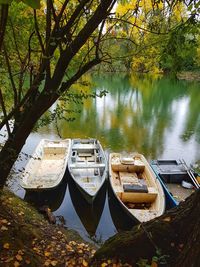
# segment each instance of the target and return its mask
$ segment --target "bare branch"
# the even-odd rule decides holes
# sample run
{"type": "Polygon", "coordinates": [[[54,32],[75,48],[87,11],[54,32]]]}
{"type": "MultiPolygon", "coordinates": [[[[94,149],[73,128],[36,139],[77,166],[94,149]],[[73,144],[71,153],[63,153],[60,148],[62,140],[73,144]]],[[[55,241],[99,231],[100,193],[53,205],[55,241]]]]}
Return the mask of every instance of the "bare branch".
{"type": "Polygon", "coordinates": [[[41,49],[43,54],[45,54],[45,49],[43,44],[41,35],[40,34],[37,20],[36,11],[34,8],[34,17],[35,29],[39,42],[41,49]]]}
{"type": "Polygon", "coordinates": [[[101,62],[102,61],[98,58],[96,58],[91,61],[86,63],[82,68],[77,71],[75,75],[72,75],[74,76],[70,78],[67,82],[63,82],[59,90],[59,95],[61,94],[67,89],[75,82],[85,73],[93,67],[101,62]]]}
{"type": "Polygon", "coordinates": [[[17,91],[13,77],[12,72],[12,71],[9,59],[5,45],[3,45],[4,53],[7,66],[8,72],[10,79],[12,87],[14,94],[14,105],[16,106],[18,102],[18,96],[17,91]]]}
{"type": "Polygon", "coordinates": [[[0,51],[1,51],[3,43],[5,32],[8,16],[9,5],[5,4],[2,4],[1,7],[1,11],[0,26],[0,51]]]}

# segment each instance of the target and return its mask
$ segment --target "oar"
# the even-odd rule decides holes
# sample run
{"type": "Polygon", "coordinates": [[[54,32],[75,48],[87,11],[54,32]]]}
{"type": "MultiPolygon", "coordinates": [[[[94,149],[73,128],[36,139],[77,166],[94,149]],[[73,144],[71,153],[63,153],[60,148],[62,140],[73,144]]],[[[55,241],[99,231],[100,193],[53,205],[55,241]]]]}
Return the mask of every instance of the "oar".
{"type": "Polygon", "coordinates": [[[195,177],[193,173],[189,168],[188,170],[188,167],[185,162],[183,158],[181,161],[180,159],[180,161],[183,165],[189,176],[193,182],[197,189],[198,188],[199,190],[200,186],[197,182],[195,177]]]}

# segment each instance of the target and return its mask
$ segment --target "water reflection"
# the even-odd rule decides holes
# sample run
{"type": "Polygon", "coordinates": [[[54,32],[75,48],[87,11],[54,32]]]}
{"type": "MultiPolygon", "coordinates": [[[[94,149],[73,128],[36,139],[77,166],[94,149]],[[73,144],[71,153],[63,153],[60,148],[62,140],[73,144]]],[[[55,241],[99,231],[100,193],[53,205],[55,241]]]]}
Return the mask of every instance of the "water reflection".
{"type": "Polygon", "coordinates": [[[47,190],[43,190],[38,192],[34,191],[28,191],[30,190],[25,191],[25,193],[24,200],[38,207],[39,208],[43,208],[41,207],[46,206],[51,209],[52,212],[58,210],[62,203],[65,196],[67,184],[66,179],[66,177],[64,177],[61,183],[54,189],[47,190]]]}
{"type": "MultiPolygon", "coordinates": [[[[78,106],[81,110],[80,116],[72,123],[67,123],[64,121],[59,121],[58,125],[60,130],[61,136],[65,138],[77,136],[84,137],[94,137],[100,139],[103,146],[113,151],[119,151],[123,150],[130,151],[138,151],[144,154],[148,159],[169,157],[174,158],[184,157],[187,162],[191,162],[199,159],[200,155],[199,149],[200,143],[200,113],[198,108],[200,104],[199,84],[183,82],[160,77],[154,78],[150,76],[130,76],[126,75],[122,76],[118,76],[90,77],[94,83],[93,88],[87,88],[90,92],[94,89],[96,90],[105,89],[109,91],[106,97],[86,100],[83,106],[78,106]]],[[[74,108],[74,104],[70,104],[70,108],[74,108]]]]}
{"type": "Polygon", "coordinates": [[[106,194],[106,187],[105,185],[103,186],[92,204],[90,204],[85,200],[80,192],[72,179],[69,179],[68,186],[69,184],[69,190],[71,199],[76,212],[80,219],[87,232],[91,237],[95,236],[96,231],[103,211],[105,202],[106,194]]]}

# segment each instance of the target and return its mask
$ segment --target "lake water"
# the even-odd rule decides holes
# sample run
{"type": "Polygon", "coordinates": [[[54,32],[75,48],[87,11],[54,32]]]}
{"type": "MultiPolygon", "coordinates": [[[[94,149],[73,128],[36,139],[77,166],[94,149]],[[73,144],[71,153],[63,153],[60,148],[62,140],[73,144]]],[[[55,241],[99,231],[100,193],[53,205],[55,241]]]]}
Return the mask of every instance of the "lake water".
{"type": "MultiPolygon", "coordinates": [[[[108,90],[107,96],[101,98],[97,97],[88,99],[82,104],[60,102],[59,105],[66,109],[75,109],[80,112],[74,113],[65,112],[66,117],[73,116],[77,117],[72,123],[62,119],[41,128],[31,134],[26,143],[23,149],[24,153],[31,154],[41,138],[50,138],[54,139],[60,136],[63,138],[95,138],[99,139],[106,152],[115,151],[136,151],[145,155],[148,160],[155,159],[175,159],[184,158],[188,164],[200,161],[200,84],[193,82],[179,81],[160,76],[154,77],[146,75],[142,76],[119,74],[113,75],[88,75],[83,78],[81,82],[75,86],[74,90],[79,92],[82,90],[90,93],[94,91],[108,90]]],[[[94,207],[88,206],[70,182],[69,174],[67,173],[60,187],[56,190],[42,194],[31,195],[26,193],[19,185],[17,177],[11,177],[9,181],[9,186],[17,195],[30,201],[37,201],[41,205],[45,204],[49,206],[57,217],[58,221],[62,221],[66,226],[77,231],[87,240],[91,240],[97,243],[101,243],[114,234],[120,229],[124,229],[128,228],[126,218],[121,213],[116,205],[112,209],[112,216],[110,212],[107,189],[105,188],[94,207]]],[[[27,161],[26,157],[22,154],[16,165],[16,169],[22,169],[27,161]]],[[[50,109],[50,112],[54,109],[55,106],[50,109]]]]}

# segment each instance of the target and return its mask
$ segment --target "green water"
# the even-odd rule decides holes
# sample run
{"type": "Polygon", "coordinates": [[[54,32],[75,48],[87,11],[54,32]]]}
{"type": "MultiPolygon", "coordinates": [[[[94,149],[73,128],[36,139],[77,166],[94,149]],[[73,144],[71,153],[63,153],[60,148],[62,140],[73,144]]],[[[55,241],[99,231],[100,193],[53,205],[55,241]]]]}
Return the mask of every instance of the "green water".
{"type": "Polygon", "coordinates": [[[90,93],[93,91],[108,90],[106,97],[85,100],[83,105],[69,104],[61,103],[65,108],[78,109],[81,113],[75,114],[76,120],[69,123],[63,120],[57,123],[58,130],[53,126],[49,127],[45,127],[38,132],[44,134],[50,130],[55,135],[58,131],[62,138],[93,137],[100,140],[105,149],[113,151],[137,151],[144,154],[148,159],[159,158],[178,158],[183,157],[189,163],[194,162],[200,159],[200,84],[175,80],[175,79],[147,76],[135,76],[115,74],[116,75],[100,75],[86,76],[83,80],[84,83],[90,83],[86,86],[77,85],[76,90],[84,90],[90,93]]]}
{"type": "MultiPolygon", "coordinates": [[[[79,84],[75,85],[75,90],[80,92],[82,90],[90,93],[94,91],[98,92],[102,90],[108,90],[107,96],[100,98],[88,98],[83,104],[67,103],[64,101],[57,103],[66,109],[75,109],[81,112],[69,115],[75,116],[76,120],[72,122],[67,122],[63,119],[44,127],[32,133],[28,139],[23,149],[24,152],[31,154],[41,138],[58,138],[59,135],[63,138],[88,138],[90,137],[99,139],[106,152],[115,151],[136,151],[145,155],[148,160],[160,158],[171,159],[175,159],[184,158],[188,164],[200,161],[200,84],[193,82],[186,82],[159,76],[155,77],[149,76],[140,76],[120,74],[113,75],[86,75],[79,84]]],[[[33,199],[39,198],[40,202],[48,205],[57,216],[63,216],[67,227],[77,230],[84,238],[98,242],[102,242],[117,231],[118,227],[110,213],[107,192],[104,194],[98,207],[94,211],[89,207],[83,205],[83,200],[79,199],[78,193],[73,194],[74,190],[70,190],[69,182],[65,183],[58,192],[56,191],[48,195],[33,196],[33,199]],[[74,203],[79,205],[77,208],[74,203]]],[[[26,193],[20,187],[17,179],[10,179],[10,186],[14,192],[23,198],[26,193]]],[[[22,155],[21,159],[16,165],[18,169],[24,167],[26,160],[22,155]]],[[[123,216],[119,217],[117,207],[117,224],[122,225],[126,220],[123,216]]],[[[52,112],[55,106],[51,107],[52,112]]],[[[65,116],[69,117],[68,112],[65,116]]]]}

